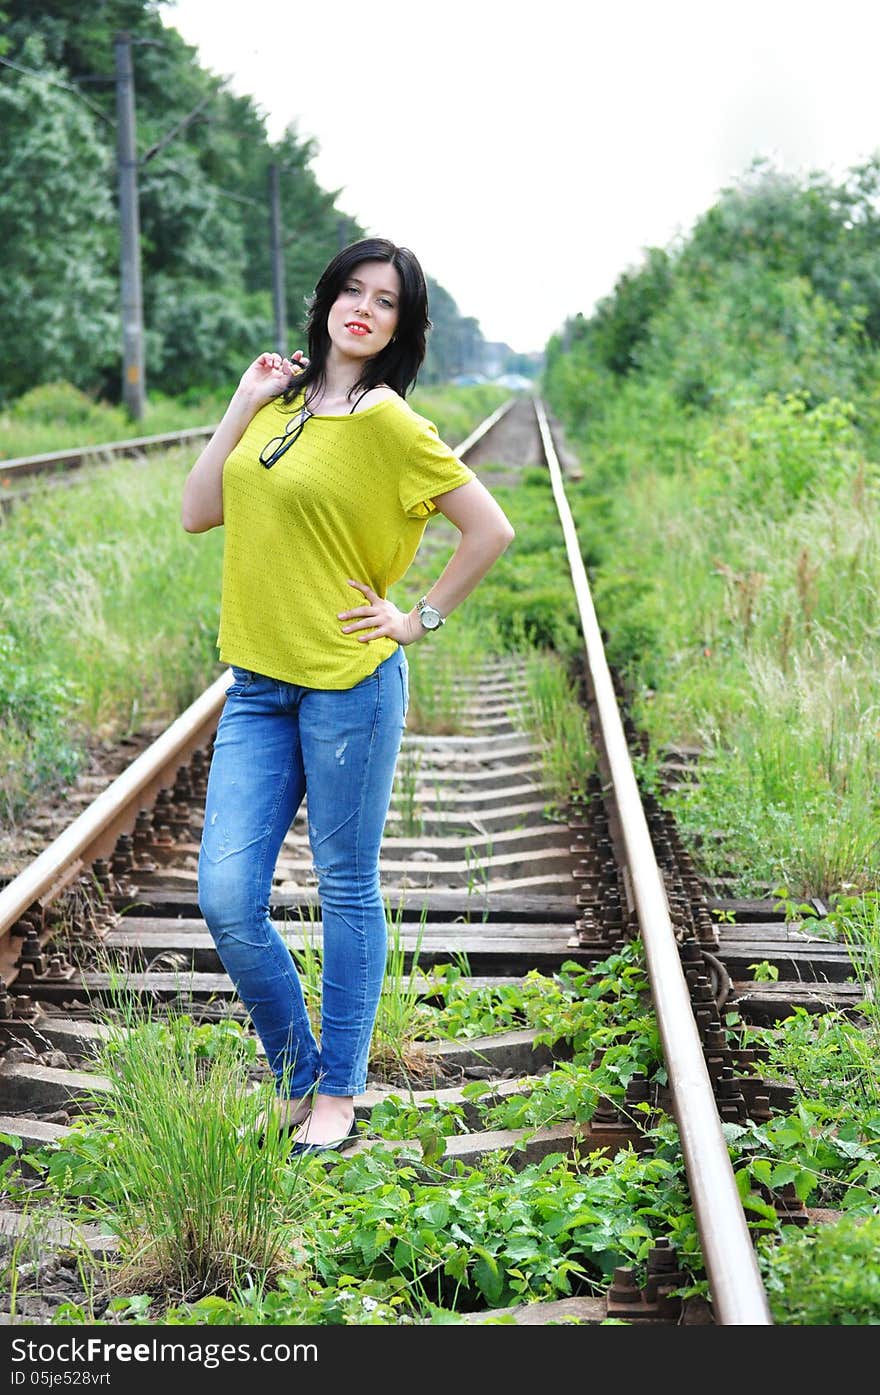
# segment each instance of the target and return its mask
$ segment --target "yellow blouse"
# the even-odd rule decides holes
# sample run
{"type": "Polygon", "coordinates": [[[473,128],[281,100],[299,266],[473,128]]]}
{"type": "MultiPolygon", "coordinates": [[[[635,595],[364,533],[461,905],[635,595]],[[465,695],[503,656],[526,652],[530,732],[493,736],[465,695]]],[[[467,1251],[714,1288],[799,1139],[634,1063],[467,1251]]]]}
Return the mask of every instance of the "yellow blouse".
{"type": "Polygon", "coordinates": [[[219,645],[221,661],[295,684],[316,688],[345,689],[367,677],[398,645],[385,636],[366,645],[343,631],[337,613],[366,602],[362,594],[347,584],[348,577],[367,583],[381,596],[409,569],[434,506],[432,499],[476,477],[440,439],[435,426],[397,396],[344,416],[314,414],[306,419],[301,435],[268,470],[259,461],[260,452],[271,438],[281,435],[298,405],[274,400],[258,411],[226,461],[223,472],[224,548],[219,645]]]}

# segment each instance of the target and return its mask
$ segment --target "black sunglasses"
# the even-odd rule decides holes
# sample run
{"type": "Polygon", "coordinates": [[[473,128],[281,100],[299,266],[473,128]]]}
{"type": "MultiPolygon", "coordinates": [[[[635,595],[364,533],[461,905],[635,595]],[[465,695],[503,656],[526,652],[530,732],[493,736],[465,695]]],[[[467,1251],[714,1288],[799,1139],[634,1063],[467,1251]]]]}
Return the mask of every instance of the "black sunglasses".
{"type": "Polygon", "coordinates": [[[271,468],[296,441],[299,437],[304,427],[305,423],[312,414],[304,404],[299,417],[291,417],[282,434],[271,439],[262,449],[259,456],[260,463],[267,469],[271,468]]]}

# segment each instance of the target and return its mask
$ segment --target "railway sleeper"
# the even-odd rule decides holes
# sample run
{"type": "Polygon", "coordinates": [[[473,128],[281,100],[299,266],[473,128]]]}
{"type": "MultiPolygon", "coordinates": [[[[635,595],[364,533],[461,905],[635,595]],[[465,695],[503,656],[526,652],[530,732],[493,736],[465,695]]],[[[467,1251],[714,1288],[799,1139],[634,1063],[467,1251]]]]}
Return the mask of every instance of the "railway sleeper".
{"type": "MultiPolygon", "coordinates": [[[[480,961],[498,983],[521,978],[537,965],[529,958],[533,952],[540,954],[552,975],[567,957],[578,963],[578,957],[567,955],[567,938],[562,927],[496,923],[483,926],[478,940],[469,946],[462,928],[443,922],[426,922],[418,927],[400,926],[399,947],[404,953],[407,972],[426,971],[463,955],[472,971],[480,961]],[[519,961],[518,971],[508,969],[511,962],[519,961]]],[[[198,921],[168,929],[168,921],[146,919],[123,923],[109,934],[97,962],[104,968],[116,963],[141,972],[159,969],[157,960],[173,954],[181,959],[171,967],[204,974],[223,975],[223,968],[212,936],[198,921]]],[[[293,952],[309,947],[318,949],[322,942],[322,924],[320,920],[294,928],[288,923],[284,936],[293,952]]],[[[429,979],[424,986],[426,991],[432,987],[429,979]]],[[[479,977],[473,971],[467,978],[479,977]]]]}
{"type": "MultiPolygon", "coordinates": [[[[561,922],[569,930],[577,911],[571,894],[498,891],[489,896],[482,886],[469,889],[430,888],[422,890],[401,888],[393,895],[385,888],[385,900],[390,918],[405,923],[419,922],[426,917],[472,928],[502,921],[545,924],[561,922]]],[[[140,888],[135,901],[119,898],[113,902],[117,915],[126,919],[147,915],[165,919],[194,920],[199,917],[194,889],[158,879],[148,887],[140,888]]],[[[299,922],[319,917],[319,898],[316,885],[289,894],[273,887],[270,912],[275,922],[299,922]]]]}
{"type": "Polygon", "coordinates": [[[856,1019],[865,1000],[865,990],[858,984],[825,982],[814,987],[802,982],[784,981],[756,983],[752,980],[744,982],[734,981],[729,1006],[736,1009],[746,1022],[756,1025],[772,1026],[790,1016],[795,1008],[801,1008],[813,1014],[823,1014],[834,1010],[856,1019]]]}
{"type": "MultiPolygon", "coordinates": [[[[429,860],[442,863],[444,870],[461,862],[463,842],[468,850],[468,863],[478,860],[485,866],[505,865],[504,858],[519,853],[527,855],[531,862],[539,853],[552,865],[558,859],[575,866],[568,840],[566,825],[545,820],[530,825],[522,823],[522,810],[514,807],[503,812],[518,821],[514,827],[489,830],[479,826],[483,821],[482,816],[476,816],[470,826],[459,818],[457,834],[396,834],[386,830],[379,870],[430,856],[429,860]]],[[[288,834],[281,851],[282,864],[307,867],[311,871],[312,861],[308,838],[304,828],[288,834]]]]}

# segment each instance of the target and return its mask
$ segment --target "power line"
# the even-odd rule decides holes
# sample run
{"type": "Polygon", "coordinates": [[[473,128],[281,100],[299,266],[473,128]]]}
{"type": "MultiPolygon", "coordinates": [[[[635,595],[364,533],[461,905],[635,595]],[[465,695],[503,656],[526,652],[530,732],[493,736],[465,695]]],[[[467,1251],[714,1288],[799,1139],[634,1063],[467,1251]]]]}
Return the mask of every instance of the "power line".
{"type": "Polygon", "coordinates": [[[139,164],[144,165],[173,140],[179,133],[185,129],[216,94],[215,92],[207,92],[195,107],[140,157],[139,164]]]}
{"type": "Polygon", "coordinates": [[[43,72],[25,67],[0,56],[0,64],[23,74],[41,79],[48,84],[70,92],[91,111],[107,124],[113,126],[114,122],[95,104],[90,101],[70,83],[54,78],[43,72]]]}
{"type": "MultiPolygon", "coordinates": [[[[228,198],[253,208],[264,209],[262,202],[235,193],[215,185],[200,177],[199,182],[199,188],[208,190],[223,197],[228,198]]],[[[171,172],[184,179],[192,181],[194,171],[182,169],[164,159],[159,162],[162,172],[171,172]]]]}
{"type": "Polygon", "coordinates": [[[272,275],[273,309],[275,347],[278,352],[284,354],[286,341],[286,324],[282,228],[282,220],[280,196],[280,184],[281,170],[278,162],[272,161],[269,166],[270,230],[270,256],[272,275]]]}
{"type": "MultiPolygon", "coordinates": [[[[90,101],[71,83],[50,77],[47,73],[31,69],[1,57],[0,61],[3,65],[23,74],[39,78],[48,84],[70,92],[75,96],[91,111],[107,124],[112,126],[116,123],[99,107],[90,101]]],[[[190,123],[217,93],[209,91],[194,108],[140,157],[139,164],[146,164],[190,124],[190,123]]],[[[118,79],[101,75],[92,75],[74,80],[78,82],[115,83],[118,79]]],[[[166,47],[157,42],[155,47],[166,47]]]]}

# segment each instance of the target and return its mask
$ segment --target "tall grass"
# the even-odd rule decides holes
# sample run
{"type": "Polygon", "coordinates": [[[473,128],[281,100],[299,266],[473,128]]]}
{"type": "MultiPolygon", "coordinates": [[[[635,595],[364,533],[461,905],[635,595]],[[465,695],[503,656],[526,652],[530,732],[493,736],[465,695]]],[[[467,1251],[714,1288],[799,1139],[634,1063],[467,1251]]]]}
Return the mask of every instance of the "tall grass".
{"type": "Polygon", "coordinates": [[[179,521],[180,487],[189,455],[177,450],[147,465],[129,462],[95,470],[76,488],[43,488],[0,519],[0,819],[15,821],[32,794],[68,780],[90,739],[111,739],[177,714],[218,672],[215,648],[221,533],[197,540],[184,533],[179,521]]]}
{"type": "Polygon", "coordinates": [[[832,401],[807,412],[801,398],[741,404],[716,417],[690,420],[687,455],[652,389],[629,385],[625,421],[613,410],[593,432],[587,484],[573,502],[584,549],[591,562],[597,611],[608,636],[609,659],[627,676],[634,718],[649,735],[654,754],[682,742],[703,748],[697,781],[665,795],[709,876],[730,878],[739,893],[760,893],[783,881],[798,897],[842,895],[869,886],[880,841],[880,813],[874,793],[880,774],[880,555],[874,517],[879,490],[877,466],[863,457],[848,408],[832,401]],[[609,487],[597,504],[594,492],[597,477],[609,487]],[[645,422],[635,407],[644,398],[645,422]]]}
{"type": "Polygon", "coordinates": [[[563,811],[575,794],[583,794],[587,780],[596,767],[596,753],[592,741],[587,712],[580,703],[576,687],[562,658],[552,651],[542,650],[528,653],[525,664],[527,698],[514,709],[512,715],[522,720],[541,748],[542,784],[552,803],[563,811]]]}
{"type": "MultiPolygon", "coordinates": [[[[86,445],[106,443],[215,424],[222,416],[229,397],[220,393],[190,393],[182,398],[171,398],[151,392],[141,423],[133,424],[122,406],[97,399],[65,382],[43,384],[18,398],[0,416],[0,477],[2,481],[2,461],[86,445]]],[[[465,438],[481,418],[492,412],[509,394],[503,389],[487,384],[461,388],[418,388],[409,399],[414,410],[436,422],[442,436],[454,446],[465,438]]],[[[229,383],[230,395],[235,383],[229,383]]]]}
{"type": "Polygon", "coordinates": [[[466,730],[465,712],[473,694],[469,689],[469,682],[478,671],[481,659],[485,657],[480,640],[470,628],[454,629],[441,653],[436,652],[430,637],[408,648],[407,657],[410,673],[410,702],[406,726],[412,732],[425,735],[450,735],[466,730]]]}
{"type": "Polygon", "coordinates": [[[260,1117],[275,1097],[269,1087],[248,1090],[247,1054],[240,1030],[233,1023],[211,1031],[209,1051],[189,1019],[174,1014],[155,1020],[121,986],[100,1061],[111,1088],[95,1100],[112,1160],[113,1195],[106,1200],[121,1255],[115,1283],[120,1290],[155,1292],[190,1299],[212,1294],[229,1296],[246,1280],[271,1278],[294,1261],[299,1222],[308,1201],[287,1161],[285,1142],[270,1129],[260,1145],[260,1117]]]}
{"type": "Polygon", "coordinates": [[[86,445],[99,444],[211,425],[219,420],[225,409],[225,400],[218,394],[193,394],[182,400],[152,393],[140,423],[134,425],[123,406],[97,400],[67,383],[42,384],[15,400],[0,416],[0,481],[2,477],[2,461],[86,445]]]}
{"type": "Polygon", "coordinates": [[[854,976],[863,991],[863,999],[860,1005],[861,1031],[850,1036],[857,1075],[866,1098],[876,1107],[880,1107],[880,894],[875,884],[874,888],[861,897],[842,897],[832,912],[821,924],[832,931],[849,949],[854,967],[854,976]]]}
{"type": "Polygon", "coordinates": [[[380,1000],[370,1054],[372,1067],[380,1074],[398,1072],[408,1079],[416,1079],[425,1067],[426,1050],[422,1040],[429,1035],[434,1013],[422,1000],[428,980],[419,963],[427,911],[423,908],[414,945],[411,951],[405,949],[402,921],[403,910],[401,905],[393,916],[388,908],[389,940],[384,989],[380,1000]]]}

